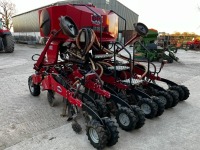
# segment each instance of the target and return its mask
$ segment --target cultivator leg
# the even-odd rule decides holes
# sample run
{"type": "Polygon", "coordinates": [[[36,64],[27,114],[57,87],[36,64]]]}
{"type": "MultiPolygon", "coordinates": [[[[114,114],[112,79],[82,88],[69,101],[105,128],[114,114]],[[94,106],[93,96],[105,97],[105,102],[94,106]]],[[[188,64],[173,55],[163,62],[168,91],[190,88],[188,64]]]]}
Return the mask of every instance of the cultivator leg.
{"type": "MultiPolygon", "coordinates": [[[[60,116],[64,117],[67,116],[67,112],[66,114],[67,110],[67,105],[68,107],[67,101],[64,97],[63,100],[63,105],[62,114],[60,116]]],[[[69,113],[69,112],[68,111],[68,113],[69,113]]]]}
{"type": "Polygon", "coordinates": [[[54,98],[55,100],[54,94],[55,94],[52,90],[48,90],[47,93],[47,98],[50,105],[52,108],[54,105],[54,98]]]}

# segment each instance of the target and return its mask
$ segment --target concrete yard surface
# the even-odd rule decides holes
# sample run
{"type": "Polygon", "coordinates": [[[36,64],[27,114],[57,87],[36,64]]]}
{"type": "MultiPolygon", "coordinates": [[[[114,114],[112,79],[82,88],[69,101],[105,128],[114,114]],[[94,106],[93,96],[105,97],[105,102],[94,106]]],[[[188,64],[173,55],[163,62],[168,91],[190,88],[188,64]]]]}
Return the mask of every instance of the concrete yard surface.
{"type": "MultiPolygon", "coordinates": [[[[62,109],[62,99],[60,96],[56,96],[56,107],[50,107],[47,100],[47,92],[43,90],[38,97],[33,97],[30,93],[28,87],[28,77],[34,73],[33,66],[35,62],[31,60],[32,55],[41,53],[43,46],[35,46],[19,44],[16,44],[14,53],[0,53],[0,135],[0,150],[84,150],[92,150],[94,149],[87,138],[84,123],[82,119],[80,121],[84,131],[80,134],[76,134],[72,129],[71,122],[67,122],[67,118],[60,116],[62,109]]],[[[122,130],[118,128],[120,137],[118,143],[111,147],[106,147],[105,150],[172,150],[198,150],[200,146],[199,134],[200,136],[200,94],[199,90],[200,82],[200,52],[196,51],[190,51],[178,50],[177,55],[179,58],[179,62],[174,62],[170,64],[166,64],[160,74],[163,77],[188,87],[190,91],[190,96],[186,101],[180,102],[175,108],[166,109],[162,116],[152,119],[146,119],[145,125],[141,129],[128,132],[122,130]]],[[[159,62],[155,64],[159,67],[159,62]]],[[[111,119],[115,121],[115,117],[111,119]]]]}

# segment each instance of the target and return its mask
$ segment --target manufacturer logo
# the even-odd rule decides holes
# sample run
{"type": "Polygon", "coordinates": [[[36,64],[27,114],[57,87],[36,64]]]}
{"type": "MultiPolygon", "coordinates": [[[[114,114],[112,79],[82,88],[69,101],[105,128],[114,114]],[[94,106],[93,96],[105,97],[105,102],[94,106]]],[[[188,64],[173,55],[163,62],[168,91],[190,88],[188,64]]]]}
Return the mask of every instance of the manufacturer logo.
{"type": "Polygon", "coordinates": [[[61,93],[62,92],[62,88],[59,86],[57,86],[57,91],[61,93]]]}
{"type": "Polygon", "coordinates": [[[92,16],[91,14],[91,19],[92,23],[96,25],[100,25],[101,24],[101,20],[103,24],[103,16],[100,16],[102,17],[95,15],[97,14],[93,14],[92,16]]]}
{"type": "Polygon", "coordinates": [[[49,47],[49,50],[53,50],[53,46],[51,44],[49,47]]]}

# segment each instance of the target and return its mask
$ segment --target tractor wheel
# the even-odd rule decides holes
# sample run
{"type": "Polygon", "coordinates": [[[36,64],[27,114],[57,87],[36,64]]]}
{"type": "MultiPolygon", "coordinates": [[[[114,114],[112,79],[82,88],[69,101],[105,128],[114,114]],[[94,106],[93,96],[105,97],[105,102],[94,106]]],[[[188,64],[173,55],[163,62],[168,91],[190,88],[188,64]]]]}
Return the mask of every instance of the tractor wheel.
{"type": "Polygon", "coordinates": [[[160,116],[164,113],[165,107],[164,103],[157,97],[153,96],[152,99],[157,105],[158,106],[158,110],[156,116],[160,116]]]}
{"type": "Polygon", "coordinates": [[[107,130],[105,131],[107,131],[108,141],[107,146],[111,146],[115,145],[118,141],[119,135],[119,131],[117,129],[117,125],[113,122],[115,121],[113,121],[109,118],[105,117],[107,118],[102,119],[104,120],[104,124],[105,124],[107,130]]]}
{"type": "Polygon", "coordinates": [[[11,34],[9,35],[5,35],[3,39],[4,49],[6,53],[12,53],[14,50],[14,39],[12,35],[11,34]]]}
{"type": "Polygon", "coordinates": [[[52,90],[48,90],[47,94],[47,98],[50,106],[53,107],[54,105],[54,98],[55,100],[54,96],[54,92],[52,90]]]}
{"type": "Polygon", "coordinates": [[[138,105],[144,113],[146,118],[150,119],[155,117],[157,113],[158,109],[157,104],[150,99],[148,98],[141,98],[138,103],[138,105]]]}
{"type": "Polygon", "coordinates": [[[136,126],[136,122],[137,124],[136,118],[133,111],[132,111],[128,108],[124,107],[120,107],[119,109],[118,107],[118,110],[116,114],[116,118],[117,122],[119,125],[123,130],[128,131],[133,130],[136,126]]]}
{"type": "Polygon", "coordinates": [[[184,101],[185,100],[189,97],[190,93],[189,89],[185,86],[183,85],[179,85],[179,87],[181,87],[184,92],[184,96],[182,100],[184,101]]]}
{"type": "Polygon", "coordinates": [[[96,99],[98,100],[95,100],[97,106],[98,112],[100,117],[109,117],[110,116],[109,113],[108,108],[107,110],[106,102],[102,101],[104,100],[96,99]]]}
{"type": "Polygon", "coordinates": [[[171,107],[174,107],[178,104],[179,100],[179,95],[176,91],[172,90],[168,90],[168,93],[172,96],[173,100],[171,107]]]}
{"type": "Polygon", "coordinates": [[[182,88],[178,86],[172,86],[168,88],[171,90],[177,91],[177,92],[179,96],[179,101],[182,101],[184,98],[184,92],[182,88]]]}
{"type": "Polygon", "coordinates": [[[145,124],[145,119],[146,121],[145,116],[144,112],[140,109],[140,107],[135,105],[131,105],[133,111],[135,116],[136,116],[137,121],[135,129],[139,129],[140,128],[145,124]]]}
{"type": "Polygon", "coordinates": [[[86,134],[88,137],[88,139],[93,147],[97,149],[103,149],[106,145],[108,141],[108,137],[105,129],[103,126],[104,125],[101,125],[99,121],[95,120],[91,120],[87,123],[86,130],[86,134]]]}
{"type": "Polygon", "coordinates": [[[33,83],[32,76],[29,76],[28,80],[28,84],[31,95],[36,96],[38,96],[40,93],[40,86],[33,83]]]}
{"type": "Polygon", "coordinates": [[[165,107],[165,109],[170,108],[172,106],[173,100],[172,96],[167,93],[168,92],[162,91],[158,91],[156,94],[157,97],[164,103],[165,107]]]}

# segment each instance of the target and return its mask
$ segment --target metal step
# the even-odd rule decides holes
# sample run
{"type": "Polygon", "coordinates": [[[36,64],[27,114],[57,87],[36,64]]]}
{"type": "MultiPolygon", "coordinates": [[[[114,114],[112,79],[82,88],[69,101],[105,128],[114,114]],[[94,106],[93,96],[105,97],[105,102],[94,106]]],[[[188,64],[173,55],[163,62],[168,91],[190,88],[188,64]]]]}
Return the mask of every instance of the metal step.
{"type": "MultiPolygon", "coordinates": [[[[138,85],[142,83],[143,81],[143,80],[131,78],[131,84],[134,85],[138,85]]],[[[121,80],[121,82],[126,84],[130,84],[130,77],[129,79],[123,80],[121,80]]]]}
{"type": "Polygon", "coordinates": [[[116,68],[117,71],[122,71],[130,69],[130,67],[126,66],[114,66],[116,67],[112,66],[107,68],[110,70],[114,70],[116,68]]]}
{"type": "Polygon", "coordinates": [[[94,58],[97,59],[105,58],[109,58],[114,56],[114,54],[98,54],[94,55],[94,58]]]}

